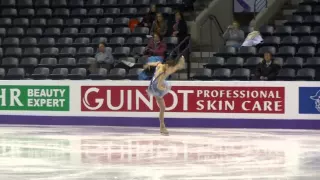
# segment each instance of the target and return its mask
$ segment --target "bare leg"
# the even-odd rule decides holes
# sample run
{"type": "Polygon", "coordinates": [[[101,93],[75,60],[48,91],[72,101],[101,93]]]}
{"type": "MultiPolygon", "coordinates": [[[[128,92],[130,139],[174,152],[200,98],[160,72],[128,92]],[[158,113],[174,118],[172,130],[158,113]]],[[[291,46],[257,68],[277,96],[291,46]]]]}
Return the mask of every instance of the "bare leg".
{"type": "Polygon", "coordinates": [[[163,98],[156,98],[157,103],[160,110],[159,116],[160,124],[160,133],[164,135],[168,135],[169,134],[166,128],[164,120],[165,104],[165,103],[163,98]]]}

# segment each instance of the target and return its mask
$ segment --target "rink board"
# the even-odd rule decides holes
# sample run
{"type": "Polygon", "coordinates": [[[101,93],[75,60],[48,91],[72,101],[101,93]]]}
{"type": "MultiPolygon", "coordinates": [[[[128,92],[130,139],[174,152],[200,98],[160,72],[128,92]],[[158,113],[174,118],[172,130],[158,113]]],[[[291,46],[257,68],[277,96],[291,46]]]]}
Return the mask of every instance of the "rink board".
{"type": "MultiPolygon", "coordinates": [[[[216,82],[208,82],[198,81],[184,82],[172,81],[172,90],[165,98],[167,110],[165,115],[167,125],[172,127],[245,128],[274,128],[305,129],[320,129],[320,82],[244,82],[240,81],[216,82]]],[[[153,127],[158,126],[158,109],[154,98],[148,96],[145,90],[149,82],[137,81],[2,81],[0,88],[0,124],[64,125],[93,125],[116,126],[136,126],[153,127]]]]}

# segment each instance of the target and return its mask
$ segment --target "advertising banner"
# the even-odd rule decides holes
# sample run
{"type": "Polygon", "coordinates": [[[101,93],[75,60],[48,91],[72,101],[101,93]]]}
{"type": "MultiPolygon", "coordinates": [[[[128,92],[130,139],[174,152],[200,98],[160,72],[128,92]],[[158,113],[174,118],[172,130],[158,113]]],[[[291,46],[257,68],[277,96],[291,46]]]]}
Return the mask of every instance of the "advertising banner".
{"type": "Polygon", "coordinates": [[[69,111],[69,103],[70,97],[69,90],[69,86],[37,86],[27,85],[23,86],[15,85],[9,85],[5,86],[0,86],[0,110],[12,110],[35,111],[69,111]]]}
{"type": "MultiPolygon", "coordinates": [[[[195,86],[175,86],[165,98],[167,111],[174,112],[183,112],[230,113],[257,113],[280,114],[285,114],[285,87],[260,87],[256,86],[248,87],[212,86],[205,87],[195,86]]],[[[143,112],[158,111],[158,108],[154,98],[148,96],[145,86],[81,86],[81,111],[116,111],[143,112]]]]}
{"type": "Polygon", "coordinates": [[[320,114],[320,87],[299,87],[299,113],[302,114],[320,114]]]}
{"type": "Polygon", "coordinates": [[[247,12],[245,13],[254,12],[259,12],[267,6],[267,0],[234,0],[234,12],[236,13],[240,13],[247,12]]]}

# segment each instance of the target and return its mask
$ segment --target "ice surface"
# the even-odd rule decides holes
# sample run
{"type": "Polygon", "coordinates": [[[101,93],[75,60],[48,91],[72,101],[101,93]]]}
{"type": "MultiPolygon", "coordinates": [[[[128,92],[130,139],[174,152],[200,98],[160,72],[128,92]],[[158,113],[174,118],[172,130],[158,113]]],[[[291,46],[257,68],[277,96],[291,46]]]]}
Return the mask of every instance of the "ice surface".
{"type": "Polygon", "coordinates": [[[254,180],[320,180],[320,131],[253,130],[233,129],[170,129],[170,136],[160,136],[158,128],[90,127],[42,126],[36,127],[0,126],[0,180],[7,180],[254,180]]]}

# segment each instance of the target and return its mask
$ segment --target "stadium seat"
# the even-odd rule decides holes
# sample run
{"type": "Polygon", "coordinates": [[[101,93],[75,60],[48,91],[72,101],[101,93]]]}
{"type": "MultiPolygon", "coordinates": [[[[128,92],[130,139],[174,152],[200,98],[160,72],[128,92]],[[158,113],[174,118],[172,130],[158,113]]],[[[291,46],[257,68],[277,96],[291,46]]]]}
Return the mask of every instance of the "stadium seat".
{"type": "Polygon", "coordinates": [[[280,37],[276,36],[267,36],[264,40],[262,46],[277,46],[279,45],[281,40],[280,37]]]}
{"type": "Polygon", "coordinates": [[[213,70],[218,68],[222,68],[223,67],[225,63],[225,59],[221,57],[213,57],[211,58],[210,58],[208,63],[204,65],[204,68],[212,69],[213,70]]]}
{"type": "Polygon", "coordinates": [[[308,81],[312,81],[315,80],[316,75],[316,71],[314,69],[308,68],[302,68],[304,69],[299,69],[296,76],[296,80],[308,81]]]}
{"type": "Polygon", "coordinates": [[[309,36],[311,32],[311,27],[309,26],[299,26],[297,27],[296,27],[292,33],[293,36],[296,36],[300,37],[305,36],[309,36]]]}
{"type": "Polygon", "coordinates": [[[278,74],[276,79],[282,81],[291,81],[295,79],[295,72],[296,72],[295,70],[290,68],[285,68],[287,69],[281,69],[278,74]]]}
{"type": "Polygon", "coordinates": [[[303,46],[299,48],[297,54],[296,52],[296,56],[303,57],[313,57],[315,53],[315,48],[312,46],[303,46]]]}
{"type": "Polygon", "coordinates": [[[36,57],[36,58],[40,56],[41,52],[40,53],[40,48],[34,47],[29,48],[31,47],[27,48],[25,48],[22,55],[24,57],[36,57]]]}
{"type": "Polygon", "coordinates": [[[236,54],[240,55],[240,56],[245,58],[246,57],[255,56],[257,52],[256,48],[254,47],[240,47],[238,53],[236,54]]]}
{"type": "Polygon", "coordinates": [[[52,47],[48,48],[45,48],[41,54],[41,57],[58,57],[59,53],[59,49],[57,48],[52,47]]]}
{"type": "Polygon", "coordinates": [[[297,70],[302,68],[303,62],[303,58],[299,57],[291,57],[287,58],[283,66],[283,68],[291,68],[297,70]]]}
{"type": "Polygon", "coordinates": [[[219,68],[215,70],[214,71],[212,77],[213,79],[224,80],[228,80],[230,78],[231,74],[231,70],[226,68],[219,68]]]}
{"type": "Polygon", "coordinates": [[[34,57],[25,57],[27,58],[22,58],[19,66],[25,68],[31,68],[29,67],[34,68],[37,66],[38,66],[38,59],[34,57]]]}
{"type": "Polygon", "coordinates": [[[16,5],[20,8],[32,8],[33,6],[33,1],[31,0],[21,0],[17,1],[17,4],[16,5]]]}
{"type": "Polygon", "coordinates": [[[74,8],[80,8],[84,6],[84,0],[69,0],[69,7],[74,8]]]}
{"type": "Polygon", "coordinates": [[[236,48],[228,46],[220,48],[217,54],[215,54],[215,56],[219,56],[227,58],[233,56],[235,56],[237,51],[236,48]]]}
{"type": "Polygon", "coordinates": [[[3,40],[2,45],[8,47],[19,47],[20,42],[19,38],[13,37],[8,37],[4,39],[3,40]]]}
{"type": "Polygon", "coordinates": [[[60,50],[59,57],[74,57],[76,54],[76,48],[72,47],[67,47],[63,48],[60,50]]]}
{"type": "Polygon", "coordinates": [[[53,69],[52,73],[47,77],[50,79],[57,80],[66,79],[68,76],[68,69],[66,68],[56,68],[54,69],[53,69]]]}
{"type": "Polygon", "coordinates": [[[40,8],[43,7],[41,8],[50,7],[50,0],[35,0],[34,2],[34,6],[37,8],[40,8]]]}
{"type": "Polygon", "coordinates": [[[232,73],[230,78],[233,80],[239,80],[246,81],[250,80],[250,71],[249,69],[241,68],[237,68],[239,69],[234,69],[232,73]]]}
{"type": "Polygon", "coordinates": [[[227,68],[233,70],[233,69],[242,68],[242,67],[244,63],[244,59],[240,57],[231,57],[230,59],[229,57],[224,65],[227,68]]]}
{"type": "Polygon", "coordinates": [[[299,42],[299,38],[295,36],[287,36],[283,38],[280,44],[280,46],[297,46],[299,42]]]}
{"type": "Polygon", "coordinates": [[[0,68],[0,79],[4,79],[5,77],[6,73],[4,68],[0,68]]]}
{"type": "Polygon", "coordinates": [[[90,79],[94,80],[98,80],[107,79],[108,70],[103,68],[99,68],[98,67],[97,72],[89,74],[88,77],[90,79]]]}
{"type": "Polygon", "coordinates": [[[19,61],[18,58],[12,57],[5,57],[7,58],[3,58],[2,61],[1,66],[7,68],[17,67],[19,65],[19,61]]]}
{"type": "Polygon", "coordinates": [[[194,76],[191,78],[194,80],[208,80],[212,79],[212,70],[210,69],[206,69],[207,68],[203,69],[198,69],[194,76]]]}
{"type": "Polygon", "coordinates": [[[46,37],[48,38],[40,38],[38,44],[41,48],[51,47],[55,46],[55,39],[50,37],[46,37]]]}
{"type": "Polygon", "coordinates": [[[18,12],[17,9],[11,8],[6,8],[8,9],[3,9],[1,13],[1,16],[4,17],[9,18],[13,18],[18,16],[18,12]]]}
{"type": "Polygon", "coordinates": [[[55,58],[48,57],[50,58],[43,58],[41,59],[39,64],[37,65],[40,67],[45,67],[52,68],[56,66],[57,64],[57,59],[55,58]]]}
{"type": "Polygon", "coordinates": [[[55,46],[60,47],[68,47],[72,46],[73,42],[73,39],[69,37],[61,37],[63,38],[59,38],[55,46]]]}
{"type": "Polygon", "coordinates": [[[125,79],[126,75],[126,70],[121,68],[113,68],[115,69],[111,69],[110,72],[107,77],[108,77],[108,79],[114,80],[118,80],[125,79]]]}
{"type": "Polygon", "coordinates": [[[254,71],[256,69],[257,65],[263,61],[263,58],[259,57],[251,57],[249,58],[248,58],[244,64],[244,67],[252,71],[254,71]]]}
{"type": "Polygon", "coordinates": [[[13,68],[9,69],[7,74],[5,78],[11,80],[19,80],[24,79],[25,75],[25,70],[22,68],[13,68]]]}
{"type": "Polygon", "coordinates": [[[81,80],[86,78],[86,76],[87,72],[85,68],[74,68],[74,70],[73,68],[68,76],[69,79],[74,80],[81,80]]]}
{"type": "Polygon", "coordinates": [[[138,80],[138,77],[140,73],[142,73],[144,69],[140,68],[133,68],[135,69],[130,69],[126,77],[126,79],[134,80],[138,80]]]}

